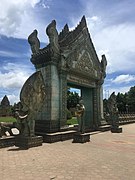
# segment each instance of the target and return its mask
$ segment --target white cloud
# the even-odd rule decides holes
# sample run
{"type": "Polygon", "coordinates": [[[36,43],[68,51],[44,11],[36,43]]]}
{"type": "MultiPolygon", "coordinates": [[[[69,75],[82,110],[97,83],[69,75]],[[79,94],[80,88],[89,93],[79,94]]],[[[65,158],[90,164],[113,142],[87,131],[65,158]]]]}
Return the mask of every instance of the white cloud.
{"type": "Polygon", "coordinates": [[[30,8],[34,7],[34,5],[39,1],[27,0],[23,0],[25,1],[19,0],[9,0],[11,1],[5,0],[1,0],[0,3],[1,15],[0,20],[0,32],[1,34],[5,34],[11,36],[9,35],[14,35],[14,33],[20,25],[22,21],[24,15],[30,8]]]}
{"type": "Polygon", "coordinates": [[[115,92],[116,96],[120,91],[120,93],[124,93],[123,94],[128,92],[130,90],[131,86],[115,87],[111,86],[111,87],[106,89],[106,87],[104,87],[103,92],[103,98],[104,98],[108,99],[110,95],[114,92],[115,92]]]}
{"type": "Polygon", "coordinates": [[[19,92],[17,95],[13,94],[10,94],[7,96],[9,100],[11,105],[14,105],[14,103],[18,103],[20,101],[19,96],[19,92]]]}
{"type": "MultiPolygon", "coordinates": [[[[91,3],[88,1],[85,5],[85,11],[88,28],[90,33],[92,37],[92,40],[96,49],[97,54],[101,55],[101,51],[106,51],[108,56],[107,61],[108,59],[107,73],[111,74],[112,73],[123,70],[124,71],[128,72],[129,71],[133,73],[134,72],[135,64],[135,59],[132,57],[135,57],[135,44],[134,40],[135,34],[135,21],[132,21],[133,17],[134,10],[134,6],[126,1],[122,2],[112,3],[112,6],[110,3],[106,3],[105,8],[104,10],[102,7],[103,4],[99,2],[98,6],[97,6],[96,2],[91,3]]],[[[101,57],[99,56],[99,60],[101,57]]]]}
{"type": "Polygon", "coordinates": [[[2,74],[0,72],[0,82],[1,80],[0,88],[20,88],[23,84],[27,78],[28,76],[23,73],[24,72],[19,72],[15,71],[14,72],[10,72],[2,74]]]}
{"type": "Polygon", "coordinates": [[[49,10],[50,7],[43,2],[41,2],[41,6],[46,9],[47,7],[49,10]]]}
{"type": "MultiPolygon", "coordinates": [[[[108,60],[107,73],[111,73],[122,70],[125,71],[129,71],[129,70],[133,72],[134,71],[135,63],[133,56],[135,56],[135,46],[134,39],[135,25],[127,24],[119,24],[121,25],[105,27],[105,28],[100,27],[100,31],[96,29],[97,30],[92,29],[91,34],[92,32],[92,38],[97,51],[98,55],[100,55],[102,51],[106,51],[107,53],[108,58],[106,59],[108,60]]],[[[91,27],[88,28],[91,29],[91,27]]]]}
{"type": "Polygon", "coordinates": [[[4,51],[0,50],[0,56],[3,57],[18,57],[20,56],[16,53],[8,51],[4,51]]]}
{"type": "Polygon", "coordinates": [[[111,81],[114,83],[120,84],[123,83],[128,83],[132,81],[135,81],[135,75],[131,75],[127,74],[125,75],[120,75],[116,77],[116,78],[111,81]]]}
{"type": "Polygon", "coordinates": [[[87,24],[89,28],[89,30],[90,32],[94,30],[95,31],[97,27],[101,26],[102,24],[101,18],[97,16],[93,16],[91,17],[86,17],[87,24]]]}
{"type": "MultiPolygon", "coordinates": [[[[41,1],[39,0],[9,0],[1,0],[0,3],[1,14],[0,19],[0,34],[4,34],[3,35],[26,39],[31,32],[35,29],[37,29],[42,32],[40,34],[39,32],[39,37],[43,42],[47,41],[47,37],[43,37],[45,36],[44,30],[46,24],[44,20],[45,25],[41,23],[43,22],[38,19],[38,16],[35,10],[35,6],[41,1]]],[[[48,6],[45,6],[45,3],[44,6],[44,8],[48,8],[48,6]]],[[[43,4],[42,5],[43,7],[43,4]]]]}
{"type": "Polygon", "coordinates": [[[0,72],[0,88],[11,89],[13,88],[14,89],[18,88],[19,89],[21,88],[26,80],[30,75],[32,72],[32,70],[28,69],[28,67],[24,65],[18,64],[8,63],[7,65],[2,68],[5,72],[5,73],[0,72]]]}
{"type": "Polygon", "coordinates": [[[0,90],[1,88],[0,95],[0,102],[4,96],[5,95],[7,95],[9,99],[11,104],[15,104],[14,103],[19,101],[19,96],[21,89],[23,86],[25,82],[31,74],[32,74],[34,70],[30,68],[26,65],[21,64],[7,63],[7,64],[1,67],[0,68],[0,90]]]}
{"type": "Polygon", "coordinates": [[[99,17],[97,16],[93,16],[92,15],[91,20],[95,21],[99,20],[99,17]]]}

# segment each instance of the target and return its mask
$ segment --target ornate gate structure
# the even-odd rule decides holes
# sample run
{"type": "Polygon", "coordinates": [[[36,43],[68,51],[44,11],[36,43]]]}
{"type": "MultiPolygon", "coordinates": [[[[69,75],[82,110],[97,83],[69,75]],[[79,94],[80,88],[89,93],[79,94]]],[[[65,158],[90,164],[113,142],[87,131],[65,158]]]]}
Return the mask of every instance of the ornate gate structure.
{"type": "Polygon", "coordinates": [[[102,91],[102,85],[104,81],[106,74],[105,72],[107,63],[105,55],[102,55],[101,63],[98,58],[87,27],[85,16],[83,16],[79,24],[73,31],[69,31],[68,25],[66,24],[61,32],[58,34],[56,27],[56,21],[54,20],[47,26],[46,32],[49,38],[49,44],[44,48],[40,50],[40,43],[37,36],[37,30],[34,30],[32,34],[29,36],[28,40],[31,46],[32,54],[31,61],[34,65],[37,71],[41,72],[44,80],[45,92],[46,96],[41,110],[37,112],[36,121],[36,132],[44,133],[47,132],[56,132],[60,130],[62,126],[64,126],[66,122],[67,96],[67,86],[77,87],[81,89],[81,95],[84,102],[86,108],[85,119],[85,128],[88,129],[99,126],[103,118],[102,91]]]}

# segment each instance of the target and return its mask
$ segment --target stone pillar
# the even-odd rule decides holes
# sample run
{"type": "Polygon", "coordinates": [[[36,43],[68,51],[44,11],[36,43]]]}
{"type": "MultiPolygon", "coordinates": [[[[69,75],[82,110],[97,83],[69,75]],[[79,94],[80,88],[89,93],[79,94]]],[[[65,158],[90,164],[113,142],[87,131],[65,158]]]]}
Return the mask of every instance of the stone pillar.
{"type": "Polygon", "coordinates": [[[50,63],[45,66],[37,70],[40,70],[43,76],[45,87],[45,92],[46,96],[44,104],[37,118],[36,125],[36,131],[41,133],[48,132],[55,132],[59,130],[59,119],[60,114],[59,109],[59,100],[60,96],[59,91],[59,77],[57,65],[54,64],[54,63],[50,63]]]}
{"type": "Polygon", "coordinates": [[[97,100],[98,106],[97,104],[98,109],[97,116],[97,124],[100,125],[106,124],[106,121],[104,120],[103,109],[103,91],[102,84],[98,84],[97,87],[97,100]]]}
{"type": "Polygon", "coordinates": [[[66,124],[67,118],[67,73],[64,71],[60,70],[59,75],[59,79],[60,87],[59,85],[60,99],[59,101],[60,105],[60,119],[59,123],[60,122],[59,126],[60,128],[66,124]]]}
{"type": "Polygon", "coordinates": [[[94,115],[94,126],[97,127],[98,127],[98,116],[99,112],[98,101],[98,88],[96,88],[98,87],[94,88],[93,93],[93,101],[94,111],[93,109],[94,115]]]}
{"type": "Polygon", "coordinates": [[[101,107],[102,109],[101,104],[101,100],[102,96],[101,91],[102,91],[102,87],[99,83],[97,86],[97,96],[98,110],[98,125],[102,124],[101,123],[102,117],[101,113],[102,115],[101,111],[101,107]]]}
{"type": "Polygon", "coordinates": [[[100,100],[101,114],[101,118],[104,119],[103,105],[103,86],[101,84],[100,91],[100,100]]]}

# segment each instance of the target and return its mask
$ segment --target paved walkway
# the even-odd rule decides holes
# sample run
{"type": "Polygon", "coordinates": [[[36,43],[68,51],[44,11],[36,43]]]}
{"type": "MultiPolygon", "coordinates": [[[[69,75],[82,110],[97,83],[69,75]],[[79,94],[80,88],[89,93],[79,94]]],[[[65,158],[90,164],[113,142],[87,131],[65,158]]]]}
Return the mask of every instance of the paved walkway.
{"type": "Polygon", "coordinates": [[[60,142],[52,144],[43,143],[43,146],[29,149],[27,150],[20,150],[16,147],[12,147],[8,148],[0,149],[0,180],[64,180],[126,180],[135,180],[135,124],[123,125],[123,133],[119,134],[112,134],[110,131],[91,135],[91,142],[83,144],[76,144],[69,140],[64,142],[60,142]]]}

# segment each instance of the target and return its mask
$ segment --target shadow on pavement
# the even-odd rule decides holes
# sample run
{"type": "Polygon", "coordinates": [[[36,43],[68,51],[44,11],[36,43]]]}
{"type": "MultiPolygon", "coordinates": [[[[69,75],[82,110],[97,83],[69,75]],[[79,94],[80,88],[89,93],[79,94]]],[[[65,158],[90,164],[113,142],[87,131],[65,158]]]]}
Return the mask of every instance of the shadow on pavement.
{"type": "Polygon", "coordinates": [[[24,150],[28,150],[28,148],[24,148],[16,147],[15,149],[15,147],[11,149],[8,149],[8,151],[19,151],[24,150]]]}

